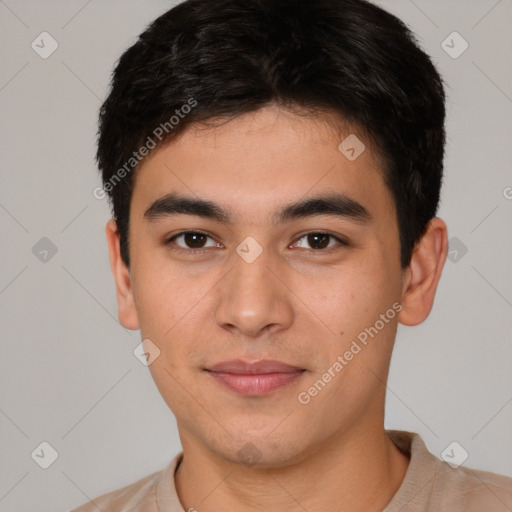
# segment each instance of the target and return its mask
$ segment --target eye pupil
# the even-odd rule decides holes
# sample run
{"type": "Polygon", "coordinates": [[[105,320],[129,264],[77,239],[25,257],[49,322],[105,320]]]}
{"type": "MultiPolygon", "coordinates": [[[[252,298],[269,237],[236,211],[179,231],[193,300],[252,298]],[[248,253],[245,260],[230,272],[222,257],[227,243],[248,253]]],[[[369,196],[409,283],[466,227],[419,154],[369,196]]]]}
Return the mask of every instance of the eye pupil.
{"type": "Polygon", "coordinates": [[[316,233],[312,234],[308,234],[308,243],[315,249],[322,249],[328,246],[330,235],[326,234],[316,233]],[[314,247],[319,244],[319,238],[320,240],[320,247],[314,247]]]}
{"type": "Polygon", "coordinates": [[[197,240],[198,238],[202,238],[203,243],[206,236],[206,235],[199,233],[187,233],[183,235],[186,243],[189,247],[198,248],[200,248],[204,245],[200,243],[198,245],[197,240]]]}

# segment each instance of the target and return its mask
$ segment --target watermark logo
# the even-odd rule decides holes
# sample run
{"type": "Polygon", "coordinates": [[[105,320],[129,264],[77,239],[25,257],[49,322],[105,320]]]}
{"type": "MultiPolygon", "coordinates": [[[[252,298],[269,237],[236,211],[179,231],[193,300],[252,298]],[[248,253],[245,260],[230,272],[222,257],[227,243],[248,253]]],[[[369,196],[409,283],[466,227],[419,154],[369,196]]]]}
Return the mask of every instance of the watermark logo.
{"type": "Polygon", "coordinates": [[[43,263],[49,262],[58,251],[57,246],[47,237],[42,237],[32,248],[32,253],[43,263]]]}
{"type": "Polygon", "coordinates": [[[252,263],[262,254],[263,250],[261,246],[252,236],[247,237],[237,246],[236,251],[238,255],[248,263],[252,263]]]}
{"type": "Polygon", "coordinates": [[[457,237],[452,237],[449,241],[449,245],[447,258],[452,262],[455,263],[459,262],[466,254],[468,251],[468,247],[457,237]]]}
{"type": "Polygon", "coordinates": [[[460,33],[454,31],[447,36],[441,43],[441,48],[453,59],[457,59],[466,51],[469,46],[468,42],[464,39],[460,33]]]}
{"type": "Polygon", "coordinates": [[[354,161],[365,151],[365,146],[363,142],[354,134],[350,134],[339,144],[338,148],[341,153],[350,161],[354,161]]]}
{"type": "Polygon", "coordinates": [[[48,469],[57,459],[59,455],[58,453],[49,442],[43,441],[33,450],[31,454],[31,458],[43,469],[48,469]]]}
{"type": "Polygon", "coordinates": [[[134,356],[145,366],[150,366],[160,355],[160,349],[151,339],[147,338],[142,341],[133,351],[134,356]]]}
{"type": "Polygon", "coordinates": [[[246,465],[252,465],[257,463],[261,460],[263,455],[259,449],[255,445],[251,443],[247,443],[237,452],[237,456],[240,461],[241,462],[246,465]]]}
{"type": "Polygon", "coordinates": [[[47,32],[43,31],[31,42],[31,47],[42,59],[46,59],[50,57],[57,49],[59,45],[57,41],[47,32]]]}
{"type": "Polygon", "coordinates": [[[469,454],[461,444],[456,441],[454,441],[445,448],[441,454],[441,459],[454,469],[456,469],[464,463],[468,459],[469,454]]]}

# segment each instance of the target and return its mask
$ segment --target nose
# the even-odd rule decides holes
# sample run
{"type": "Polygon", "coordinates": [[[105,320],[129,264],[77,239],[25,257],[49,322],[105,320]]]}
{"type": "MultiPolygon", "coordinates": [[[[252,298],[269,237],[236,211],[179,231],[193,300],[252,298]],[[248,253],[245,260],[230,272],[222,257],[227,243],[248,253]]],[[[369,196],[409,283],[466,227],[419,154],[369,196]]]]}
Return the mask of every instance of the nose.
{"type": "Polygon", "coordinates": [[[221,282],[219,288],[220,297],[215,314],[218,325],[234,334],[241,334],[248,337],[257,337],[263,333],[267,334],[286,329],[292,324],[294,314],[291,301],[292,293],[285,283],[285,273],[276,260],[272,261],[272,256],[268,250],[263,250],[260,256],[250,263],[235,253],[233,257],[233,265],[232,269],[221,282]]]}

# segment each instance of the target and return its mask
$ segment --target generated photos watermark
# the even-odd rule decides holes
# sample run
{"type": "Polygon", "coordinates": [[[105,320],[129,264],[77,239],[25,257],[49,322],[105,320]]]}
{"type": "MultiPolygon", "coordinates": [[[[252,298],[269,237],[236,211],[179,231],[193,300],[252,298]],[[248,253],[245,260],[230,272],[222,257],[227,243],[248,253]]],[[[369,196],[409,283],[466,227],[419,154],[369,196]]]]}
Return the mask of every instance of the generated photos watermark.
{"type": "Polygon", "coordinates": [[[138,150],[133,152],[131,157],[115,172],[103,186],[96,187],[93,191],[93,195],[96,199],[101,200],[105,198],[124,177],[135,169],[139,162],[143,160],[157,145],[166,136],[163,134],[169,134],[193,108],[197,106],[197,101],[193,98],[189,98],[187,102],[182,105],[167,121],[159,124],[147,138],[144,144],[138,150]]]}
{"type": "Polygon", "coordinates": [[[371,326],[366,328],[357,335],[357,340],[353,340],[349,349],[344,352],[342,356],[340,354],[327,370],[322,374],[320,378],[316,381],[306,390],[299,393],[297,398],[300,404],[306,405],[324,389],[328,383],[342,371],[356,355],[360,353],[364,347],[368,345],[369,337],[373,339],[403,308],[400,303],[396,302],[385,313],[381,314],[378,320],[371,326]]]}

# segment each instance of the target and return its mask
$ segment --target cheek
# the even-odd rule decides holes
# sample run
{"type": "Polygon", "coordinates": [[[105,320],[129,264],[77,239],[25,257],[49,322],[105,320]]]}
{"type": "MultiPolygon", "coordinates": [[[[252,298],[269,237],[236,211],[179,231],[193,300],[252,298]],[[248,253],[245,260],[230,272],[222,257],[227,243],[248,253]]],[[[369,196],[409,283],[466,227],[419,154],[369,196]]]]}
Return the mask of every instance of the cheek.
{"type": "Polygon", "coordinates": [[[328,293],[316,294],[315,311],[319,311],[322,319],[330,328],[329,340],[324,339],[324,347],[331,365],[337,360],[338,356],[342,356],[348,362],[342,371],[343,377],[337,380],[335,387],[345,379],[356,385],[345,390],[348,394],[362,392],[375,384],[376,378],[369,369],[382,376],[391,353],[396,332],[397,312],[393,305],[397,305],[400,297],[398,280],[394,274],[395,270],[386,266],[386,256],[380,251],[376,250],[366,258],[360,258],[354,266],[346,269],[335,278],[333,274],[329,283],[328,293]],[[337,336],[332,336],[333,331],[337,336]]]}
{"type": "Polygon", "coordinates": [[[196,409],[196,401],[191,400],[191,383],[187,381],[187,377],[186,373],[180,373],[180,366],[170,361],[167,354],[162,353],[160,357],[149,366],[149,369],[155,384],[161,396],[169,408],[179,418],[194,418],[201,412],[196,409]]]}
{"type": "Polygon", "coordinates": [[[134,299],[139,319],[141,334],[146,337],[154,337],[164,340],[167,336],[171,336],[175,328],[183,317],[193,315],[193,307],[201,298],[201,290],[187,279],[183,278],[179,271],[170,269],[168,265],[163,265],[154,260],[146,262],[139,260],[137,266],[134,270],[134,299]]]}
{"type": "Polygon", "coordinates": [[[160,350],[159,359],[149,367],[158,386],[179,388],[179,384],[174,381],[171,376],[182,380],[187,378],[187,369],[191,361],[195,361],[200,357],[201,351],[199,344],[201,340],[208,339],[208,331],[212,329],[206,320],[207,292],[211,287],[206,280],[199,281],[185,277],[179,269],[170,269],[169,265],[147,264],[136,269],[137,280],[134,287],[134,297],[139,319],[141,335],[143,339],[150,338],[160,350]]]}
{"type": "Polygon", "coordinates": [[[309,297],[315,308],[336,333],[346,336],[351,335],[358,329],[364,328],[369,321],[375,321],[389,297],[389,286],[386,274],[377,258],[365,265],[360,262],[349,268],[332,273],[323,281],[321,290],[316,289],[314,293],[310,293],[309,297]]]}

